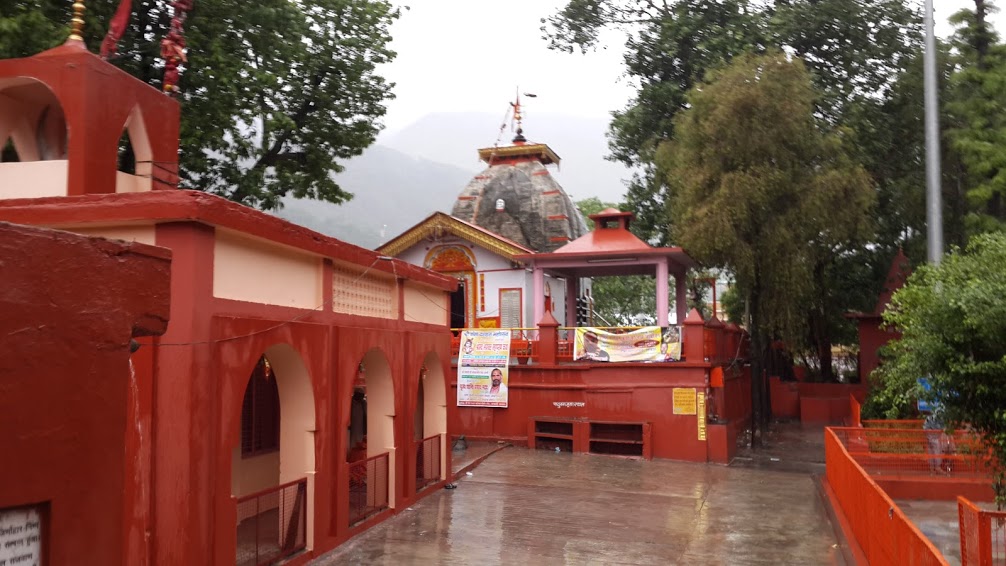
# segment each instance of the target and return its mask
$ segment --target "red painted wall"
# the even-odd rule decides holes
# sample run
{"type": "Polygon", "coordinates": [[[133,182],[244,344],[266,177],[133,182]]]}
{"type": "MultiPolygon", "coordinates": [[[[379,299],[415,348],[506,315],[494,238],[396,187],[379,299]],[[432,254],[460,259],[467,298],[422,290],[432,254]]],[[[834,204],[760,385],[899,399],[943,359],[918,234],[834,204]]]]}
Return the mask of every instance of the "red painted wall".
{"type": "MultiPolygon", "coordinates": [[[[0,508],[42,503],[48,506],[47,529],[43,535],[50,565],[131,565],[143,563],[143,514],[134,511],[144,508],[143,465],[134,458],[142,438],[131,408],[136,397],[131,393],[129,338],[163,332],[168,321],[170,252],[155,247],[85,238],[66,233],[0,223],[0,262],[5,280],[0,290],[0,394],[0,450],[0,508]]],[[[135,356],[140,364],[148,353],[142,350],[135,356]]]]}
{"type": "MultiPolygon", "coordinates": [[[[449,428],[453,434],[463,434],[471,438],[504,439],[521,443],[527,442],[529,420],[535,417],[568,418],[592,421],[651,422],[652,457],[705,462],[709,460],[708,435],[706,441],[698,441],[698,420],[696,415],[673,415],[673,388],[695,388],[700,395],[705,393],[709,365],[684,363],[671,365],[638,364],[534,366],[511,366],[509,377],[509,405],[507,409],[456,407],[450,414],[449,428]],[[583,402],[583,407],[554,406],[556,402],[583,402]]],[[[452,371],[451,405],[456,405],[457,396],[456,367],[452,371]]],[[[717,447],[718,453],[724,453],[725,447],[717,447]]],[[[721,435],[721,442],[726,442],[726,435],[721,435]]]]}

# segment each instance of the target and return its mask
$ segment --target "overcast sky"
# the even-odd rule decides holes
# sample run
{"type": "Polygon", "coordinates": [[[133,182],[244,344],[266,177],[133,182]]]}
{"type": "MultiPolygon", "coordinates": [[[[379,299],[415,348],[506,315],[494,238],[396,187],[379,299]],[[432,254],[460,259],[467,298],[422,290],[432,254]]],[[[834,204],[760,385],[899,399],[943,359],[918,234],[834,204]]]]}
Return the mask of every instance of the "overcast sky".
{"type": "MultiPolygon", "coordinates": [[[[383,76],[396,83],[396,100],[390,101],[384,122],[389,135],[432,112],[497,112],[502,117],[517,88],[539,95],[534,100],[525,100],[525,123],[532,124],[535,114],[555,112],[588,117],[606,117],[610,111],[623,108],[633,92],[631,84],[622,77],[622,38],[614,33],[605,38],[608,49],[582,55],[551,51],[541,38],[540,19],[555,13],[566,0],[412,0],[399,3],[411,6],[392,27],[393,47],[398,53],[396,60],[382,69],[383,76]]],[[[945,19],[962,7],[973,7],[972,0],[935,0],[937,33],[945,37],[951,30],[945,19]]],[[[993,15],[997,30],[1006,29],[1004,13],[993,15]]]]}

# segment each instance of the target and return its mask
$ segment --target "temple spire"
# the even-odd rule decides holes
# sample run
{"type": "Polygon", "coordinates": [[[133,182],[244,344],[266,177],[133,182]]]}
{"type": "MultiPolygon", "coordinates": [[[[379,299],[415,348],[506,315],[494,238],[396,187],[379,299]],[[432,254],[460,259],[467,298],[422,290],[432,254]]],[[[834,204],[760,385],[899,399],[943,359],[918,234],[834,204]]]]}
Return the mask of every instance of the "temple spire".
{"type": "MultiPolygon", "coordinates": [[[[516,145],[524,145],[527,141],[523,135],[522,122],[522,114],[519,88],[518,88],[515,99],[511,104],[513,111],[513,121],[516,122],[516,135],[511,141],[516,145]]],[[[537,95],[530,93],[524,93],[525,97],[535,98],[537,95]]]]}
{"type": "Polygon", "coordinates": [[[77,41],[83,43],[83,38],[82,34],[85,21],[84,18],[85,7],[84,0],[76,0],[73,4],[73,16],[71,20],[71,30],[68,39],[70,41],[77,41]]]}

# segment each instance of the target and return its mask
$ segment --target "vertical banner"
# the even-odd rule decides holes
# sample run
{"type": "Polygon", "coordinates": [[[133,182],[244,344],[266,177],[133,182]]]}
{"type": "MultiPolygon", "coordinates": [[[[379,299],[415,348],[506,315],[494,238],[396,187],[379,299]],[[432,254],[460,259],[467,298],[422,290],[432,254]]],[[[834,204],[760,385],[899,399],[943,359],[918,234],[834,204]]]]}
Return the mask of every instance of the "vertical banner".
{"type": "Polygon", "coordinates": [[[458,364],[458,372],[457,407],[508,407],[508,382],[511,332],[508,328],[496,330],[462,330],[458,364]]]}
{"type": "Polygon", "coordinates": [[[574,340],[573,360],[604,362],[634,362],[679,361],[681,356],[681,334],[678,326],[664,327],[651,326],[620,332],[612,332],[592,327],[577,327],[574,340]]]}
{"type": "Polygon", "coordinates": [[[704,393],[699,393],[697,400],[697,409],[698,441],[706,441],[706,398],[704,393]]]}

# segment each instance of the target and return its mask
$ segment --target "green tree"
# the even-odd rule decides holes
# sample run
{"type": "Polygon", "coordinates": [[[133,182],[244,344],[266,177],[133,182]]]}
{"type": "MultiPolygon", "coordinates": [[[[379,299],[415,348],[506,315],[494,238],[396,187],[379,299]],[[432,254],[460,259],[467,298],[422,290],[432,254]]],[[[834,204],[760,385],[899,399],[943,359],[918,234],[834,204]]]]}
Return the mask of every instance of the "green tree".
{"type": "Polygon", "coordinates": [[[975,236],[964,251],[957,250],[945,256],[941,265],[921,265],[892,299],[891,307],[885,312],[884,320],[902,333],[901,338],[889,345],[884,363],[876,372],[881,384],[879,395],[885,398],[890,416],[904,414],[920,396],[942,406],[946,423],[950,428],[971,427],[991,448],[996,502],[1001,509],[1006,502],[1006,341],[1006,279],[1002,275],[1006,270],[1006,234],[996,233],[975,236]],[[920,376],[927,376],[932,390],[927,394],[922,392],[916,382],[920,376]]]}
{"type": "MultiPolygon", "coordinates": [[[[813,106],[827,128],[840,132],[850,153],[874,177],[878,203],[874,225],[882,234],[869,245],[822,248],[823,258],[815,273],[819,299],[803,316],[803,339],[829,380],[832,341],[854,340],[855,329],[843,312],[869,308],[881,286],[887,265],[898,247],[905,247],[913,260],[924,258],[924,183],[916,183],[922,151],[920,119],[911,114],[917,107],[921,113],[921,92],[895,91],[899,79],[921,49],[920,18],[905,0],[792,0],[767,2],[684,0],[662,3],[633,0],[571,0],[556,15],[544,21],[543,30],[557,50],[589,49],[600,43],[602,29],[619,28],[627,35],[625,57],[627,74],[639,84],[638,92],[625,109],[614,113],[609,132],[610,157],[637,168],[629,185],[625,203],[638,214],[636,232],[649,241],[667,245],[674,216],[670,208],[671,172],[662,167],[655,154],[661,143],[676,139],[675,116],[687,107],[685,92],[740,53],[779,49],[803,58],[819,94],[813,106]]],[[[946,160],[948,205],[960,201],[949,197],[961,188],[951,159],[946,160]]],[[[959,229],[954,214],[947,214],[948,228],[959,229]]]]}
{"type": "MultiPolygon", "coordinates": [[[[388,28],[399,12],[385,0],[265,0],[254,2],[235,0],[199,0],[185,24],[189,59],[180,81],[182,110],[180,162],[183,187],[208,191],[264,210],[280,207],[283,195],[341,202],[351,197],[331,177],[342,169],[339,161],[360,154],[375,138],[393,86],[376,74],[376,66],[393,59],[388,28]]],[[[70,3],[53,0],[14,0],[0,5],[0,57],[24,57],[60,43],[67,34],[70,3]]],[[[171,20],[166,3],[159,0],[133,0],[130,23],[112,63],[159,89],[164,66],[158,48],[171,20]]],[[[97,49],[119,0],[89,0],[84,40],[97,49]]]]}
{"type": "Polygon", "coordinates": [[[997,35],[987,20],[987,15],[997,10],[989,0],[975,0],[975,11],[963,10],[952,16],[950,21],[957,29],[952,39],[957,66],[950,80],[952,94],[947,106],[955,121],[948,133],[952,148],[959,153],[967,171],[967,187],[965,193],[967,204],[966,228],[972,233],[1004,229],[1006,220],[1006,116],[1003,105],[1003,94],[1006,90],[1006,45],[999,44],[997,35]]]}
{"type": "MultiPolygon", "coordinates": [[[[662,147],[657,157],[664,169],[670,171],[672,236],[703,264],[728,270],[748,305],[754,376],[761,375],[771,341],[779,338],[799,345],[805,338],[806,313],[815,303],[815,269],[832,261],[841,249],[862,236],[874,196],[866,172],[849,158],[841,131],[826,132],[815,117],[815,92],[803,63],[778,52],[762,56],[748,55],[736,58],[725,70],[712,73],[709,81],[692,90],[689,96],[690,108],[679,115],[676,122],[677,140],[662,147]]],[[[758,418],[767,419],[767,395],[764,381],[755,378],[752,389],[758,418]]]]}

